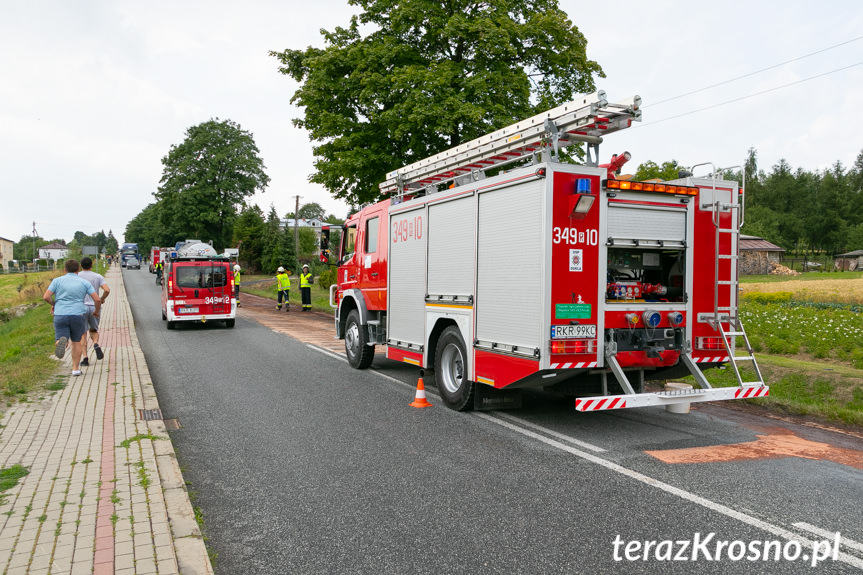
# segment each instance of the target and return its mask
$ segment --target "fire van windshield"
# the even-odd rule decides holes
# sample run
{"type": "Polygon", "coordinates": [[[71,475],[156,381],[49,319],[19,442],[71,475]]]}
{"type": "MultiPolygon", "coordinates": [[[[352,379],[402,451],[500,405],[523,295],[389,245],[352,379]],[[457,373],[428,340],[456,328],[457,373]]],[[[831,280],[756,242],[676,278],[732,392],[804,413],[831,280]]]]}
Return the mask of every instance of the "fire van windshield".
{"type": "Polygon", "coordinates": [[[685,302],[684,290],[685,284],[685,250],[665,249],[608,248],[606,302],[635,300],[659,302],[685,302]]]}
{"type": "Polygon", "coordinates": [[[227,274],[224,266],[181,266],[176,269],[176,285],[180,288],[202,288],[225,287],[227,284],[227,274]]]}

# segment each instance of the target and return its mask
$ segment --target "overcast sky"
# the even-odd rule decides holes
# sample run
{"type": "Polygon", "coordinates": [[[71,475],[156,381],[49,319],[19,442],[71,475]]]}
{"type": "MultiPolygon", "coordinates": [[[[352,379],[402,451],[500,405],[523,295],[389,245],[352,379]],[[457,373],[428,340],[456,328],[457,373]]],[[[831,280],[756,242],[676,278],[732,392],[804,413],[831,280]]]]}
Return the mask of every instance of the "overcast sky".
{"type": "MultiPolygon", "coordinates": [[[[343,1],[185,1],[9,0],[0,9],[0,236],[16,241],[35,226],[41,237],[71,240],[76,229],[89,233],[111,229],[121,242],[126,223],[151,202],[161,175],[161,158],[183,139],[186,128],[212,118],[231,119],[253,133],[272,180],[266,192],[252,198],[266,212],[272,202],[281,215],[293,210],[295,195],[322,204],[327,211],[344,218],[348,207],[308,181],[313,159],[307,134],[290,124],[301,113],[288,103],[297,84],[277,72],[277,61],[267,51],[323,45],[319,30],[347,24],[356,10],[343,1]]],[[[863,148],[863,39],[863,5],[858,1],[728,1],[707,3],[670,0],[602,3],[561,0],[560,5],[588,38],[588,56],[602,66],[607,76],[596,81],[613,102],[638,93],[644,100],[644,121],[635,128],[609,136],[600,149],[602,162],[616,152],[631,151],[630,174],[641,162],[676,159],[682,166],[707,161],[725,167],[742,163],[750,146],[757,149],[760,168],[768,170],[783,157],[795,168],[824,169],[839,161],[849,168],[863,148]],[[658,102],[767,68],[773,69],[665,103],[658,102]],[[736,102],[725,102],[771,90],[736,102]]]]}

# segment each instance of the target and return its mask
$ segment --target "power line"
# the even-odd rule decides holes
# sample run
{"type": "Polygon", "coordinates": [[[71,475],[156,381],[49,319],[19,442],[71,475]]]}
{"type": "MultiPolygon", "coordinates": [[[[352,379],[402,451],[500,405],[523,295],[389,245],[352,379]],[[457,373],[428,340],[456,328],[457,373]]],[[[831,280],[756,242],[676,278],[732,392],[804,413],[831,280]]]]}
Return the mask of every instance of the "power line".
{"type": "Polygon", "coordinates": [[[745,78],[773,69],[780,67],[786,64],[801,60],[848,44],[863,39],[863,36],[861,36],[802,56],[771,66],[752,72],[721,82],[663,100],[643,107],[655,106],[707,90],[733,82],[745,78]]]}
{"type": "Polygon", "coordinates": [[[695,110],[672,116],[637,126],[633,126],[633,128],[639,128],[653,125],[670,120],[690,115],[740,101],[757,96],[806,82],[815,79],[852,68],[858,66],[863,65],[863,61],[854,64],[803,79],[790,83],[751,94],[695,110]]]}

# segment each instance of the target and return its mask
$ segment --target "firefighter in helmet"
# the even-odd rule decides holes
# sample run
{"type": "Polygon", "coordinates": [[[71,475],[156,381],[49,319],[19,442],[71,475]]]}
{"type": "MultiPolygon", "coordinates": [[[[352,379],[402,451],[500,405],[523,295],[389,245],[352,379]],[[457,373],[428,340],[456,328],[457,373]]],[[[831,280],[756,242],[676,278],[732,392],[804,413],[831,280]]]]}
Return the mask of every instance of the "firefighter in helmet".
{"type": "Polygon", "coordinates": [[[302,299],[302,312],[311,311],[311,286],[313,283],[313,277],[309,270],[309,266],[307,264],[302,266],[302,272],[300,275],[300,283],[302,299]]]}
{"type": "Polygon", "coordinates": [[[278,298],[277,310],[280,311],[282,307],[282,303],[284,298],[286,312],[290,312],[290,304],[289,295],[291,284],[289,276],[284,267],[280,266],[277,270],[277,274],[276,278],[277,282],[278,298]]]}
{"type": "Polygon", "coordinates": [[[237,304],[237,308],[241,306],[239,295],[240,294],[241,274],[241,267],[236,263],[233,268],[234,276],[234,282],[235,296],[237,304]]]}

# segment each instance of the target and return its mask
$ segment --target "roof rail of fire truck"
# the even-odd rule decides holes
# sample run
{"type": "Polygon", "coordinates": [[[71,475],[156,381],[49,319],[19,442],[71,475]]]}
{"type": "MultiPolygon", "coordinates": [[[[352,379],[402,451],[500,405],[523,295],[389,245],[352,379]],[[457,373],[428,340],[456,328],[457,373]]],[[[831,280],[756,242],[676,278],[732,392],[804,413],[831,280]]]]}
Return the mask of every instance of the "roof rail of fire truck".
{"type": "Polygon", "coordinates": [[[437,186],[463,177],[482,178],[485,170],[532,157],[536,162],[538,152],[545,152],[543,161],[556,160],[560,148],[583,142],[587,143],[587,165],[596,166],[598,162],[598,148],[603,136],[631,126],[632,121],[641,121],[641,98],[637,95],[617,103],[609,103],[605,92],[601,90],[592,94],[581,96],[570,102],[435,155],[388,173],[387,178],[380,186],[381,193],[386,194],[437,190],[437,186]]]}

